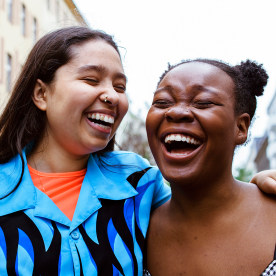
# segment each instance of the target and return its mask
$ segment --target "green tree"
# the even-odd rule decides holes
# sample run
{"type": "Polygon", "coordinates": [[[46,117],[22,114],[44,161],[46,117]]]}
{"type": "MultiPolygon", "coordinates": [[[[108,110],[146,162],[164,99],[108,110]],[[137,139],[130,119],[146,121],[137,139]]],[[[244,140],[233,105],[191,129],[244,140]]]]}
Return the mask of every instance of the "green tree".
{"type": "Polygon", "coordinates": [[[147,136],[146,131],[145,122],[140,114],[136,115],[130,109],[127,116],[127,121],[123,127],[123,129],[120,134],[118,140],[118,145],[119,149],[128,151],[132,151],[139,154],[140,155],[149,160],[149,162],[153,165],[155,165],[155,162],[148,144],[147,136]]]}
{"type": "Polygon", "coordinates": [[[248,182],[251,180],[252,176],[253,176],[251,171],[247,170],[244,168],[239,168],[236,170],[236,174],[235,178],[241,181],[248,182]]]}

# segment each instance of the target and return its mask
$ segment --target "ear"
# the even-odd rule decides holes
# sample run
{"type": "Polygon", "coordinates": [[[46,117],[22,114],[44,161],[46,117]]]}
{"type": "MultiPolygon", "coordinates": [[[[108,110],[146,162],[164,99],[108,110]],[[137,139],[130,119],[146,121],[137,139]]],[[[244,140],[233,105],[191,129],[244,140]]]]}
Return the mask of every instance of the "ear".
{"type": "Polygon", "coordinates": [[[246,142],[248,134],[248,130],[250,125],[250,118],[249,114],[245,113],[243,113],[237,117],[237,119],[236,124],[237,122],[236,129],[236,134],[235,139],[236,145],[240,145],[246,142]]]}
{"type": "Polygon", "coordinates": [[[32,99],[34,103],[40,110],[45,111],[46,111],[47,105],[46,97],[47,95],[47,86],[44,82],[39,79],[37,79],[33,93],[32,99]]]}

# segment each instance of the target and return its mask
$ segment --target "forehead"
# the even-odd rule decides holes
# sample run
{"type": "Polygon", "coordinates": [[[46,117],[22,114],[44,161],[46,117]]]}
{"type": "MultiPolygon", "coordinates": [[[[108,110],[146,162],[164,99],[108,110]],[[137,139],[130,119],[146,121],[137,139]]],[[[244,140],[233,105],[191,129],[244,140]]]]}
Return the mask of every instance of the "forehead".
{"type": "Polygon", "coordinates": [[[92,39],[80,44],[73,45],[71,48],[71,58],[70,62],[77,62],[82,64],[95,63],[104,63],[108,66],[112,64],[117,66],[123,70],[122,65],[121,59],[118,53],[113,46],[112,46],[105,41],[101,39],[92,39]]]}
{"type": "Polygon", "coordinates": [[[185,63],[178,66],[173,69],[167,73],[160,83],[158,88],[168,85],[177,88],[177,87],[182,88],[183,86],[188,87],[198,86],[207,87],[213,87],[219,90],[228,90],[234,91],[234,83],[230,76],[220,69],[215,66],[201,62],[191,62],[189,63],[185,63]]]}

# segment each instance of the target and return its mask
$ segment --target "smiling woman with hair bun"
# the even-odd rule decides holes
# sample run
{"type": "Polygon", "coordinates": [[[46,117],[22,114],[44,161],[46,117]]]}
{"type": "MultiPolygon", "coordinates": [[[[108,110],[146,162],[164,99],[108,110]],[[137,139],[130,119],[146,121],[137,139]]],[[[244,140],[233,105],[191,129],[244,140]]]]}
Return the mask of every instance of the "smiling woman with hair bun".
{"type": "Polygon", "coordinates": [[[256,96],[262,95],[268,78],[266,71],[258,63],[248,60],[236,66],[231,66],[221,61],[203,59],[185,61],[171,67],[163,74],[154,95],[152,105],[148,114],[146,123],[149,143],[157,164],[165,179],[171,183],[172,198],[152,213],[147,239],[147,270],[144,275],[202,275],[223,276],[244,275],[274,275],[276,271],[275,261],[276,227],[276,199],[261,193],[255,185],[238,181],[232,175],[232,162],[235,148],[247,141],[248,129],[256,109],[256,96]]]}

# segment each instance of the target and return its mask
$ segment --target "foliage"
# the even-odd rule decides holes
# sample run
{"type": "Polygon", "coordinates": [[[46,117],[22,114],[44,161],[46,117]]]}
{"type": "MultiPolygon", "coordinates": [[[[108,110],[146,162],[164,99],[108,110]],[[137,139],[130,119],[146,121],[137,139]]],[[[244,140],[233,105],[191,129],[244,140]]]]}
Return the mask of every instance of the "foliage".
{"type": "Polygon", "coordinates": [[[248,182],[250,181],[253,175],[252,176],[252,171],[247,170],[244,168],[237,168],[236,173],[236,174],[235,178],[241,181],[248,182]]]}
{"type": "Polygon", "coordinates": [[[119,140],[118,145],[121,150],[132,151],[139,154],[140,155],[145,158],[148,159],[151,164],[155,165],[155,162],[150,150],[148,143],[145,125],[145,123],[143,119],[140,118],[143,116],[136,115],[131,111],[129,111],[126,124],[125,125],[119,138],[119,140]]]}

